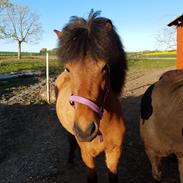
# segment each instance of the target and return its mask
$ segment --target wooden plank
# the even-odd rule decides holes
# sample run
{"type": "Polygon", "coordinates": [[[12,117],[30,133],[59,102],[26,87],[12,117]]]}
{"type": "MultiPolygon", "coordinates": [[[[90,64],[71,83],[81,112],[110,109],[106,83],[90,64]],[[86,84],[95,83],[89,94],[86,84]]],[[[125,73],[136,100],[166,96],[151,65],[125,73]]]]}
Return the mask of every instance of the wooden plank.
{"type": "Polygon", "coordinates": [[[47,96],[47,102],[49,105],[50,101],[50,92],[49,79],[49,56],[47,51],[46,53],[46,84],[47,88],[46,86],[47,90],[46,88],[47,92],[46,90],[47,96]]]}
{"type": "Polygon", "coordinates": [[[182,26],[178,26],[177,29],[177,53],[176,68],[179,69],[183,69],[183,24],[182,26]]]}

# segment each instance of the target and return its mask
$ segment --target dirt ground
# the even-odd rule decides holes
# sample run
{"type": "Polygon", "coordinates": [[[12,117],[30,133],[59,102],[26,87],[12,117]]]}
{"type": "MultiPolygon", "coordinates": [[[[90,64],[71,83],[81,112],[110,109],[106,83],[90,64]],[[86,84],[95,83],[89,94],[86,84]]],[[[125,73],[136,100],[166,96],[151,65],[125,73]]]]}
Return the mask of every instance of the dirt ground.
{"type": "MultiPolygon", "coordinates": [[[[79,150],[77,153],[74,165],[67,164],[68,152],[69,147],[66,136],[66,133],[58,121],[54,109],[54,105],[39,104],[29,105],[17,104],[11,105],[3,103],[5,104],[0,104],[0,183],[74,183],[86,182],[86,173],[84,165],[79,156],[79,150]]],[[[123,154],[119,169],[119,182],[124,183],[153,183],[150,165],[145,153],[143,145],[139,136],[139,107],[141,96],[147,87],[158,79],[159,77],[165,70],[157,70],[159,71],[147,72],[132,72],[128,74],[126,85],[124,89],[123,97],[121,98],[126,122],[127,131],[123,148],[123,154]]],[[[163,160],[163,183],[177,183],[179,182],[176,158],[167,158],[163,160]]],[[[97,170],[99,179],[99,183],[107,183],[107,176],[103,153],[97,159],[97,170]]]]}

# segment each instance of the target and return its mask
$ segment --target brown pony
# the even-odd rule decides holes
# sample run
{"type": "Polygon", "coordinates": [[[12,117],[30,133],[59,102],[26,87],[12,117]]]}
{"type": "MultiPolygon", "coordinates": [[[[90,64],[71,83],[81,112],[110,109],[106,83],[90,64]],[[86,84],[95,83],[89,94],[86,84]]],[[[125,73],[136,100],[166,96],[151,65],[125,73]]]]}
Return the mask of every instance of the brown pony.
{"type": "Polygon", "coordinates": [[[183,183],[183,70],[171,70],[163,74],[160,78],[160,80],[155,83],[148,88],[142,97],[141,104],[141,110],[140,133],[145,146],[145,150],[151,163],[152,169],[152,174],[156,182],[162,182],[162,169],[161,162],[162,158],[173,154],[177,155],[179,172],[180,182],[183,183]]]}
{"type": "MultiPolygon", "coordinates": [[[[62,32],[55,30],[56,33],[59,39],[59,56],[65,67],[65,71],[57,78],[56,83],[57,92],[56,111],[59,119],[64,128],[71,134],[74,136],[81,150],[81,155],[88,171],[88,182],[97,182],[97,176],[95,170],[95,157],[103,151],[105,152],[106,162],[109,178],[109,182],[118,182],[118,166],[122,151],[122,145],[125,132],[125,128],[123,116],[119,99],[124,82],[127,67],[125,53],[120,40],[110,19],[98,16],[100,12],[95,12],[91,11],[87,20],[77,17],[72,17],[68,24],[63,28],[62,32]]],[[[73,147],[70,151],[74,151],[73,147]]]]}

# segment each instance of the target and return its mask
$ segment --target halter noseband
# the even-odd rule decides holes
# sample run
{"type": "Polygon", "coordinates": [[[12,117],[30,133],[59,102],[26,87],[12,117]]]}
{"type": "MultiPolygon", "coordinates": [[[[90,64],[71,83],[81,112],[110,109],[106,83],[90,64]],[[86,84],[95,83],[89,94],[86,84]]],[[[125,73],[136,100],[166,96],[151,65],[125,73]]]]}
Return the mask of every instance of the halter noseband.
{"type": "Polygon", "coordinates": [[[77,102],[83,104],[87,106],[99,115],[100,119],[102,117],[103,113],[103,111],[101,107],[100,107],[92,101],[84,97],[79,96],[75,96],[73,95],[69,97],[69,101],[72,102],[77,102]]]}
{"type": "Polygon", "coordinates": [[[101,106],[99,106],[95,103],[89,99],[88,99],[84,97],[73,95],[72,94],[69,98],[69,102],[77,102],[81,104],[83,104],[87,106],[95,112],[97,113],[100,119],[102,118],[104,109],[104,105],[107,97],[108,97],[110,89],[110,72],[109,68],[108,68],[106,78],[107,82],[106,89],[104,96],[103,101],[101,106]]]}

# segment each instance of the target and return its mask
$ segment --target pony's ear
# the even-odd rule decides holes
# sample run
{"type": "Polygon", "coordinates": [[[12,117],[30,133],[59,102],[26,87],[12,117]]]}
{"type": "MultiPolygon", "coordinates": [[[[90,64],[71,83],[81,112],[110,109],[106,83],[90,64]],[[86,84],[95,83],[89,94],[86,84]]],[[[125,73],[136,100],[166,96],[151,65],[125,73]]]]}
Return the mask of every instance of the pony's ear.
{"type": "Polygon", "coordinates": [[[112,30],[113,26],[111,20],[108,19],[106,22],[105,26],[109,31],[112,30]]]}
{"type": "Polygon", "coordinates": [[[62,37],[63,33],[62,32],[55,29],[54,31],[59,39],[62,37]]]}

